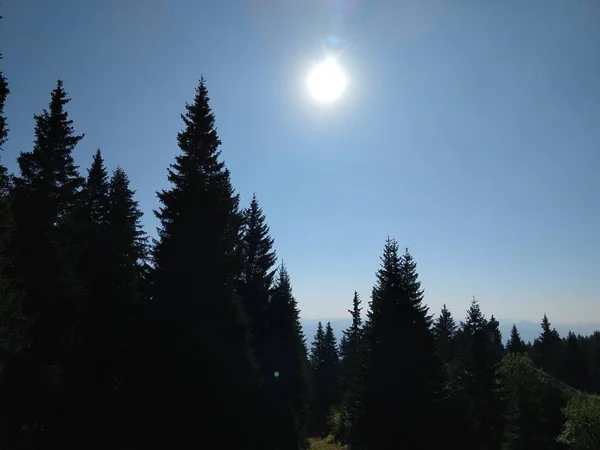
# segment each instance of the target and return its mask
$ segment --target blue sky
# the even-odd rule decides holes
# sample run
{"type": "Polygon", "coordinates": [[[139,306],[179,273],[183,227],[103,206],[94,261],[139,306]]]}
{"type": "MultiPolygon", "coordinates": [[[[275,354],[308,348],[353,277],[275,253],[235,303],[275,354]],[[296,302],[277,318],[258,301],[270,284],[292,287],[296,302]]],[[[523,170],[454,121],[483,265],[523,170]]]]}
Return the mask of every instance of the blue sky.
{"type": "Polygon", "coordinates": [[[74,157],[85,170],[96,148],[101,148],[110,169],[120,165],[128,172],[144,212],[146,229],[154,235],[156,222],[150,211],[157,206],[155,190],[166,187],[166,169],[177,152],[175,136],[182,126],[179,115],[191,99],[200,74],[205,75],[223,146],[223,156],[244,204],[255,191],[268,218],[278,252],[288,266],[304,318],[344,317],[355,289],[368,300],[386,235],[392,235],[415,256],[430,308],[438,311],[444,302],[461,318],[474,293],[489,316],[538,321],[545,311],[554,322],[594,321],[600,318],[600,3],[593,0],[466,1],[418,0],[224,0],[209,2],[186,0],[2,0],[0,34],[3,70],[13,91],[5,107],[11,131],[3,160],[13,170],[18,152],[32,149],[33,114],[46,107],[57,77],[62,77],[72,101],[68,108],[77,131],[86,134],[74,157]],[[341,101],[326,108],[309,99],[305,85],[306,72],[331,49],[334,38],[350,83],[341,101]]]}

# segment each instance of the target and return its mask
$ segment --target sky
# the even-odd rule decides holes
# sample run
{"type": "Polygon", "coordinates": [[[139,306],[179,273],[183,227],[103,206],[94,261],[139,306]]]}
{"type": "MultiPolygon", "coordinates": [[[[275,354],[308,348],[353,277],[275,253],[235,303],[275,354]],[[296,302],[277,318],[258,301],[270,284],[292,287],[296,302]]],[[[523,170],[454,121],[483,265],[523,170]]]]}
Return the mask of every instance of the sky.
{"type": "Polygon", "coordinates": [[[14,171],[17,153],[32,150],[34,115],[47,106],[57,78],[62,78],[72,102],[67,107],[77,132],[86,134],[73,155],[83,171],[89,166],[94,150],[101,148],[110,171],[120,165],[128,173],[144,213],[145,230],[155,236],[156,191],[167,187],[166,170],[178,151],[176,140],[185,103],[192,100],[199,77],[204,74],[222,143],[222,155],[244,205],[255,192],[265,212],[278,253],[288,266],[297,300],[305,318],[346,317],[355,290],[368,302],[386,237],[392,236],[415,256],[426,299],[433,312],[445,304],[460,318],[475,294],[487,316],[539,322],[544,312],[556,323],[599,321],[600,309],[600,3],[595,0],[447,0],[89,0],[1,0],[0,63],[12,89],[5,111],[11,129],[2,159],[14,171]],[[306,77],[312,67],[333,51],[348,76],[348,87],[338,102],[324,107],[307,94],[306,77]]]}

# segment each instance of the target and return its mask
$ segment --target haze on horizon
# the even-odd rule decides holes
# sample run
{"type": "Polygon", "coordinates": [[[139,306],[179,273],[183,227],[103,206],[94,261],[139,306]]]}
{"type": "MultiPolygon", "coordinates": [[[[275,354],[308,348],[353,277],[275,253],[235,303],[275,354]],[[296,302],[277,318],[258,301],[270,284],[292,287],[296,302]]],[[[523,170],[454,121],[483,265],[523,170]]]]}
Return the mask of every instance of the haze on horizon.
{"type": "Polygon", "coordinates": [[[178,151],[175,137],[181,126],[179,115],[202,73],[206,77],[227,166],[244,205],[255,191],[266,214],[278,255],[286,261],[303,318],[345,317],[355,290],[368,302],[386,235],[392,235],[413,253],[431,311],[437,313],[444,302],[460,320],[474,293],[487,315],[539,322],[544,312],[556,324],[600,319],[600,203],[600,46],[600,4],[591,0],[517,2],[343,0],[205,2],[154,0],[108,0],[101,2],[22,0],[4,0],[0,36],[3,72],[10,81],[11,94],[5,106],[11,132],[2,160],[14,171],[16,155],[31,148],[34,115],[47,105],[48,94],[59,77],[64,79],[76,131],[87,135],[74,154],[81,168],[87,168],[98,146],[113,169],[119,164],[127,171],[143,212],[146,230],[154,236],[157,223],[151,212],[157,205],[155,190],[166,186],[166,169],[178,151]],[[329,52],[335,52],[348,76],[349,84],[335,105],[316,106],[306,91],[306,76],[329,52]]]}

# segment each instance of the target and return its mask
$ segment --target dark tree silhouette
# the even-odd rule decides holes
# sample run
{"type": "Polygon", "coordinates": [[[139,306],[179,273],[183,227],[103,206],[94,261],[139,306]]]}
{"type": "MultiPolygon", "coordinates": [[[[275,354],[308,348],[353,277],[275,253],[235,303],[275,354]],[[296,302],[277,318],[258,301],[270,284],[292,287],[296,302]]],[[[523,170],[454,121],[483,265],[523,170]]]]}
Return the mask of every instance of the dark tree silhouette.
{"type": "Polygon", "coordinates": [[[271,449],[288,448],[304,448],[307,444],[307,430],[309,407],[308,363],[297,303],[293,296],[290,278],[284,264],[281,264],[273,287],[271,299],[267,307],[266,316],[269,332],[268,358],[265,362],[265,371],[269,374],[266,379],[266,385],[271,398],[271,409],[268,413],[269,421],[269,444],[271,449]]]}
{"type": "Polygon", "coordinates": [[[249,327],[236,292],[242,269],[242,261],[239,254],[241,217],[238,197],[231,184],[229,172],[220,160],[219,139],[215,126],[205,82],[202,77],[192,103],[186,105],[186,112],[182,117],[185,127],[178,135],[178,144],[181,151],[167,172],[171,187],[158,193],[161,206],[156,215],[160,221],[159,236],[154,248],[151,299],[154,319],[153,329],[154,359],[159,358],[162,363],[153,369],[152,386],[169,386],[156,393],[148,421],[156,431],[151,436],[156,444],[169,447],[187,445],[201,436],[204,442],[215,441],[222,430],[228,429],[228,445],[232,448],[257,448],[262,445],[259,419],[254,411],[258,401],[259,379],[250,344],[249,327]]]}

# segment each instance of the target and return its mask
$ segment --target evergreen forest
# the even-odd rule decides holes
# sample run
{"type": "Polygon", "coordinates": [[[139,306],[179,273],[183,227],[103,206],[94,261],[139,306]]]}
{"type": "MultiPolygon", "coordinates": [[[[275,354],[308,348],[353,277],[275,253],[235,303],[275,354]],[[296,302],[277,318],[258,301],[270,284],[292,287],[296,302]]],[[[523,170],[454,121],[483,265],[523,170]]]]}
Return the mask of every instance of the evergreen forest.
{"type": "MultiPolygon", "coordinates": [[[[89,167],[79,168],[72,155],[81,145],[85,130],[76,130],[69,112],[68,85],[59,79],[47,99],[47,108],[35,113],[35,141],[18,156],[16,174],[0,164],[0,449],[134,449],[221,448],[243,450],[291,450],[329,448],[356,450],[428,449],[511,450],[600,449],[600,334],[560,336],[542,310],[539,336],[532,342],[523,342],[515,325],[510,336],[502,336],[492,310],[484,312],[477,298],[466,299],[464,311],[429,310],[414,256],[393,238],[382,236],[381,262],[372,264],[377,279],[371,293],[357,293],[348,285],[348,309],[354,320],[341,336],[336,336],[330,323],[320,323],[315,336],[305,336],[300,323],[300,311],[293,290],[293,277],[277,252],[258,196],[242,205],[227,169],[205,79],[201,77],[182,110],[177,155],[165,172],[170,187],[156,193],[161,206],[155,211],[141,211],[125,169],[106,162],[100,149],[89,155],[89,167]],[[143,214],[154,214],[161,223],[153,238],[140,226],[143,214]]],[[[10,119],[3,112],[11,81],[0,74],[0,147],[10,138],[10,119]]]]}

